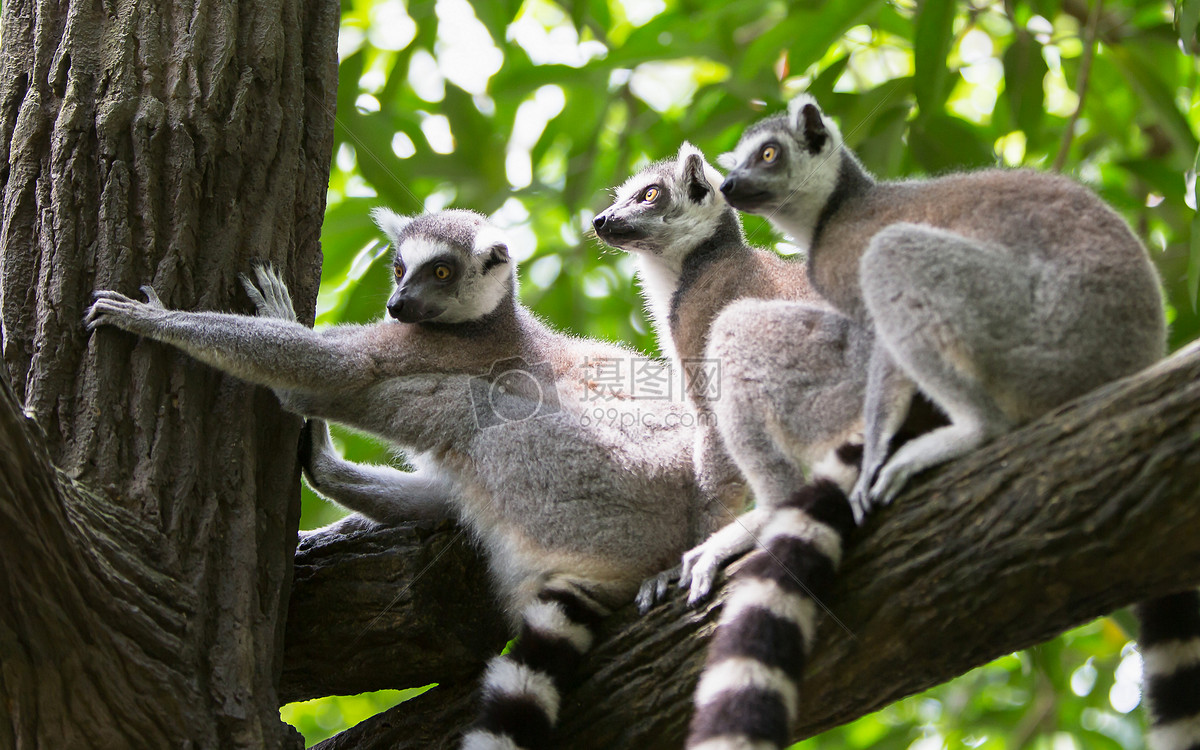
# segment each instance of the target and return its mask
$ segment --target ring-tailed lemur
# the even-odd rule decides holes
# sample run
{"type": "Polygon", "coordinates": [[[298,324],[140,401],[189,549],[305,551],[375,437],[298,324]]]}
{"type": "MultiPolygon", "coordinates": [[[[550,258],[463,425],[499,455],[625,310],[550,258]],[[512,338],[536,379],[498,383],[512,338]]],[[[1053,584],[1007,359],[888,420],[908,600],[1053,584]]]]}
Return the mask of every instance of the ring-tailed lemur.
{"type": "MultiPolygon", "coordinates": [[[[874,328],[876,340],[868,386],[863,470],[851,499],[857,519],[874,503],[888,503],[915,473],[970,452],[989,440],[1100,385],[1135,372],[1164,356],[1165,326],[1158,278],[1145,249],[1123,220],[1088,189],[1064,177],[1025,170],[989,170],[900,182],[876,181],[844,145],[839,131],[809,96],[793,100],[787,112],[748,127],[725,165],[731,169],[720,189],[736,208],[765,216],[807,250],[813,285],[842,312],[874,328]],[[911,441],[886,460],[884,447],[918,390],[946,412],[951,423],[911,441]]],[[[1147,639],[1147,692],[1159,749],[1200,745],[1200,706],[1160,696],[1200,693],[1200,607],[1191,593],[1141,607],[1147,639]]]]}
{"type": "MultiPolygon", "coordinates": [[[[617,189],[616,202],[597,216],[593,225],[600,240],[638,255],[640,282],[662,349],[683,364],[703,357],[720,364],[721,388],[716,395],[701,383],[689,382],[689,395],[699,412],[716,416],[716,429],[698,435],[697,459],[723,454],[722,470],[731,471],[730,458],[752,489],[757,506],[683,556],[681,584],[690,586],[689,604],[707,596],[719,565],[760,543],[735,580],[700,678],[688,748],[783,747],[798,707],[799,681],[814,636],[820,598],[826,596],[841,557],[843,540],[853,526],[847,495],[857,474],[858,453],[850,441],[858,439],[871,343],[869,331],[829,308],[810,288],[804,265],[747,245],[736,212],[717,194],[721,178],[696,149],[685,142],[675,159],[649,165],[617,189]]],[[[663,586],[661,576],[639,595],[640,604],[650,605],[663,586]]],[[[719,476],[721,487],[735,483],[734,477],[719,476]]],[[[711,465],[697,472],[702,477],[715,473],[711,465]]]]}
{"type": "Polygon", "coordinates": [[[517,301],[515,270],[503,234],[475,213],[453,210],[409,219],[379,208],[374,217],[395,248],[396,290],[386,306],[394,321],[316,331],[295,322],[282,281],[260,268],[259,291],[250,293],[264,316],[168,310],[148,286],[146,304],[112,291],[99,291],[86,320],[90,330],[108,324],[179,347],[195,358],[249,381],[273,388],[285,406],[304,415],[347,424],[413,451],[414,473],[330,461],[324,429],[313,429],[308,473],[317,489],[352,507],[387,521],[453,511],[485,549],[496,589],[520,637],[510,653],[492,660],[484,677],[481,719],[464,737],[463,748],[546,748],[559,712],[563,684],[592,641],[592,626],[612,608],[632,598],[641,580],[671,563],[690,543],[686,520],[699,502],[690,455],[694,438],[685,404],[659,400],[633,401],[619,385],[596,386],[596,367],[636,356],[629,349],[561,334],[544,325],[517,301]]]}
{"type": "Polygon", "coordinates": [[[832,309],[811,289],[804,265],[747,244],[736,212],[717,192],[722,178],[696,148],[685,142],[674,159],[648,165],[616,189],[616,201],[593,220],[594,231],[603,242],[637,255],[639,283],[662,350],[683,370],[689,397],[709,428],[701,431],[695,453],[702,485],[725,490],[716,496],[727,505],[737,498],[727,488],[740,488],[744,476],[758,506],[684,556],[681,585],[690,587],[691,604],[707,596],[719,565],[751,548],[770,510],[788,500],[805,481],[811,467],[861,431],[861,408],[871,343],[869,333],[832,309]],[[695,363],[716,365],[719,384],[692,375],[710,374],[695,363]]]}

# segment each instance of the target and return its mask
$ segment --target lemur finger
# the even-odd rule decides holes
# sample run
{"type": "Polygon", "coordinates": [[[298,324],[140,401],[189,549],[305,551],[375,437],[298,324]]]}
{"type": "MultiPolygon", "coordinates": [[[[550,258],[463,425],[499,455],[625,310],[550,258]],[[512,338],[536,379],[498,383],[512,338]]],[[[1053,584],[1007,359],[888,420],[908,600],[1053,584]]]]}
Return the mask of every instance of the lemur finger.
{"type": "Polygon", "coordinates": [[[698,547],[690,550],[684,554],[681,560],[680,573],[678,584],[678,588],[688,588],[690,587],[694,566],[703,554],[703,547],[698,547]]]}
{"type": "Polygon", "coordinates": [[[651,578],[644,581],[641,585],[635,600],[639,615],[644,615],[657,604],[656,589],[656,584],[655,579],[651,578]]]}
{"type": "Polygon", "coordinates": [[[243,274],[239,274],[238,277],[247,295],[251,300],[260,314],[265,313],[269,308],[266,300],[260,291],[248,277],[243,274]]]}
{"type": "Polygon", "coordinates": [[[142,285],[139,290],[146,296],[148,304],[158,307],[164,307],[164,306],[157,294],[151,286],[147,285],[142,285]]]}

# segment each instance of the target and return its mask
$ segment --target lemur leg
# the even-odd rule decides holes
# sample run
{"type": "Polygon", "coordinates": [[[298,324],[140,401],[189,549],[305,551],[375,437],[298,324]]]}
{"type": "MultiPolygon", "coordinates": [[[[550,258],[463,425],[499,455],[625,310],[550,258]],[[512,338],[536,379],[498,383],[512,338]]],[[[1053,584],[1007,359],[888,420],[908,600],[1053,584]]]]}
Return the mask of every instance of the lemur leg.
{"type": "Polygon", "coordinates": [[[896,365],[880,342],[876,341],[871,354],[864,408],[864,440],[862,469],[858,481],[850,495],[850,504],[856,523],[861,523],[870,507],[869,490],[887,459],[892,441],[905,422],[917,390],[916,384],[896,365]]]}
{"type": "Polygon", "coordinates": [[[319,420],[308,420],[301,435],[301,462],[305,477],[315,492],[347,508],[359,512],[376,521],[393,524],[416,520],[439,520],[453,516],[453,487],[446,479],[427,471],[403,472],[387,465],[358,464],[347,461],[338,454],[332,444],[326,424],[319,420]]]}
{"type": "Polygon", "coordinates": [[[788,503],[805,483],[813,464],[832,448],[858,432],[869,337],[845,317],[824,308],[797,302],[748,300],[733,303],[713,324],[707,356],[721,363],[721,393],[711,404],[725,448],[750,486],[757,507],[685,555],[680,585],[690,587],[689,605],[708,597],[720,566],[754,547],[772,511],[788,503]]]}
{"type": "Polygon", "coordinates": [[[1013,425],[997,398],[997,385],[986,381],[996,362],[1014,355],[1012,350],[1035,338],[1027,322],[1032,306],[1033,271],[998,248],[939,229],[909,224],[897,224],[875,235],[860,264],[864,302],[875,324],[878,341],[891,358],[948,417],[951,424],[922,435],[901,447],[882,469],[869,490],[870,502],[886,504],[892,500],[913,474],[964,455],[1013,425]]]}
{"type": "Polygon", "coordinates": [[[563,694],[576,678],[578,668],[594,639],[594,629],[610,612],[577,583],[551,580],[522,612],[519,636],[509,653],[491,659],[484,675],[479,719],[463,738],[461,750],[548,750],[554,746],[553,731],[558,719],[563,694]]]}

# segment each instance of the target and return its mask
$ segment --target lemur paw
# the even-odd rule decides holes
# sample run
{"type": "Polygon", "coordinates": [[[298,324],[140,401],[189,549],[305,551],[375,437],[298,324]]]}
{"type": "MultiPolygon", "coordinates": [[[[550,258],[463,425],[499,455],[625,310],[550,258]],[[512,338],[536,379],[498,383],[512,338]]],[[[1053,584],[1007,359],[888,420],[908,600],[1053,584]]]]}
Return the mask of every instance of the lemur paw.
{"type": "Polygon", "coordinates": [[[127,330],[134,330],[137,322],[153,320],[166,310],[156,293],[148,286],[142,286],[141,291],[147,296],[147,302],[139,302],[118,292],[107,290],[94,291],[94,303],[87,311],[84,322],[87,329],[91,331],[102,325],[112,325],[127,330]]]}
{"type": "Polygon", "coordinates": [[[639,613],[644,615],[652,608],[666,599],[672,582],[679,578],[681,573],[681,566],[677,565],[673,567],[647,579],[642,583],[636,598],[636,602],[639,613]]]}
{"type": "Polygon", "coordinates": [[[870,497],[873,504],[884,506],[889,505],[906,485],[913,474],[910,463],[893,461],[886,464],[880,472],[870,491],[870,497]]]}
{"type": "Polygon", "coordinates": [[[270,264],[255,267],[255,274],[257,285],[244,274],[239,274],[239,279],[244,289],[255,305],[260,316],[296,321],[297,319],[290,293],[281,277],[270,264]]]}
{"type": "Polygon", "coordinates": [[[711,595],[718,572],[726,559],[709,549],[704,544],[686,553],[683,558],[679,587],[689,589],[687,605],[695,608],[711,595]]]}
{"type": "Polygon", "coordinates": [[[866,475],[861,475],[849,496],[849,502],[854,520],[856,525],[861,525],[870,511],[872,506],[872,502],[869,491],[870,487],[869,480],[866,475]]]}

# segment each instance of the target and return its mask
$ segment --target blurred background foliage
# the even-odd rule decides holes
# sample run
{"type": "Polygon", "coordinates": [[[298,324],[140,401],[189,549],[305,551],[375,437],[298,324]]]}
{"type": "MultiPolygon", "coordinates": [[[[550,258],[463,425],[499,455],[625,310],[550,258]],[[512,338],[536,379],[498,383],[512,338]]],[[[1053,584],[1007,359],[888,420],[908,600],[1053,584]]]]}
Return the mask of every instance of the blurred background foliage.
{"type": "MultiPolygon", "coordinates": [[[[1091,186],[1122,213],[1146,243],[1162,275],[1173,349],[1200,336],[1195,297],[1200,280],[1200,229],[1195,194],[1200,116],[1196,51],[1200,0],[1010,0],[1002,2],[840,0],[836,2],[758,0],[343,0],[334,159],[323,236],[325,257],[317,325],[377,320],[390,291],[387,248],[368,218],[368,208],[382,203],[407,214],[450,206],[480,210],[511,231],[524,301],[557,327],[655,350],[627,259],[587,237],[592,216],[610,203],[610,191],[646,161],[671,156],[686,138],[711,158],[732,148],[744,126],[805,90],[839,120],[847,141],[878,176],[892,178],[995,164],[1064,171],[1091,186]]],[[[1138,666],[1123,618],[1108,618],[970,673],[958,680],[807,742],[802,747],[937,747],[1142,748],[1138,666]]],[[[289,705],[282,713],[314,742],[406,697],[393,692],[289,705]]],[[[338,442],[352,460],[401,461],[362,437],[339,431],[338,442]]],[[[330,522],[342,513],[305,490],[303,524],[308,529],[330,522]]],[[[745,218],[751,242],[793,252],[763,221],[745,218]]]]}

